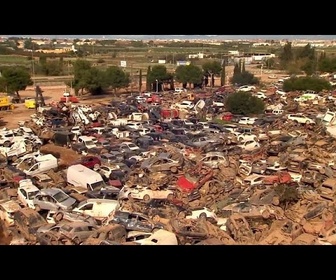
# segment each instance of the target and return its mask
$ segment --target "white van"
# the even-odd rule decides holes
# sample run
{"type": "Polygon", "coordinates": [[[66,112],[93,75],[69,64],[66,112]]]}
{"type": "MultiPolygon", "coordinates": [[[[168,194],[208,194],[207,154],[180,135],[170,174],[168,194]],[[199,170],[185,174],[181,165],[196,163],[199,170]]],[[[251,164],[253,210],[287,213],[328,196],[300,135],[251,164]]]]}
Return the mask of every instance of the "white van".
{"type": "Polygon", "coordinates": [[[99,199],[91,198],[93,199],[88,199],[83,201],[78,204],[78,206],[73,209],[72,212],[78,213],[82,213],[82,214],[91,216],[99,220],[106,218],[107,218],[110,213],[116,210],[120,207],[119,201],[118,200],[108,199],[99,199]]]}
{"type": "Polygon", "coordinates": [[[68,167],[66,173],[67,183],[68,183],[76,187],[80,187],[85,188],[88,190],[100,189],[106,187],[106,185],[101,175],[97,172],[81,164],[76,164],[68,167]]]}

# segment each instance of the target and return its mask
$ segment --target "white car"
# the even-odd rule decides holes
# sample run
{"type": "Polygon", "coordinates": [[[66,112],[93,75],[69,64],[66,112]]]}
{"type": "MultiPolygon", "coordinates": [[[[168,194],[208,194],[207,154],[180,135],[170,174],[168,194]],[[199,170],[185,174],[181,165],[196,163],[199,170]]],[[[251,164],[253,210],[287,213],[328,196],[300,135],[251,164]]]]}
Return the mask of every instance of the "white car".
{"type": "Polygon", "coordinates": [[[201,207],[203,208],[199,208],[191,210],[185,218],[188,219],[208,218],[210,218],[214,219],[217,223],[218,226],[222,226],[223,225],[227,222],[227,218],[221,218],[217,217],[216,213],[212,210],[206,207],[201,207]]]}
{"type": "Polygon", "coordinates": [[[184,88],[180,87],[176,87],[174,91],[174,95],[178,95],[182,93],[182,92],[186,92],[187,90],[184,88]]]}
{"type": "Polygon", "coordinates": [[[153,190],[147,187],[137,185],[134,187],[124,186],[120,191],[118,195],[118,199],[135,199],[142,200],[146,202],[148,202],[153,199],[163,199],[172,200],[175,196],[173,191],[171,190],[153,190]]]}
{"type": "Polygon", "coordinates": [[[242,148],[244,150],[248,151],[252,151],[256,149],[260,148],[260,143],[254,140],[250,140],[246,141],[241,143],[242,144],[236,145],[242,148]]]}
{"type": "Polygon", "coordinates": [[[263,175],[252,173],[252,174],[244,178],[244,182],[249,185],[251,186],[255,185],[259,185],[263,184],[263,179],[264,181],[265,176],[263,175]]]}
{"type": "Polygon", "coordinates": [[[110,166],[102,165],[101,165],[97,171],[101,174],[105,176],[106,178],[110,178],[111,173],[115,170],[119,170],[120,169],[118,165],[116,164],[111,164],[110,166]]]}
{"type": "Polygon", "coordinates": [[[189,110],[193,108],[194,107],[194,103],[191,101],[183,101],[179,103],[176,103],[175,106],[180,109],[184,109],[189,110]]]}
{"type": "Polygon", "coordinates": [[[253,91],[257,88],[255,86],[245,85],[240,87],[236,90],[239,91],[247,92],[253,91]]]}
{"type": "Polygon", "coordinates": [[[256,120],[256,118],[246,117],[241,117],[239,121],[237,122],[240,124],[250,125],[248,124],[253,125],[256,120]]]}
{"type": "Polygon", "coordinates": [[[228,160],[223,154],[216,152],[209,152],[203,157],[198,161],[201,162],[206,165],[212,168],[218,168],[220,164],[224,164],[224,165],[228,164],[228,160]]]}
{"type": "Polygon", "coordinates": [[[289,114],[288,116],[287,114],[287,119],[302,124],[315,124],[315,121],[310,118],[307,117],[301,114],[289,114]]]}
{"type": "Polygon", "coordinates": [[[242,133],[237,135],[237,140],[240,142],[245,142],[251,140],[255,140],[256,142],[258,138],[257,135],[249,133],[242,133]]]}
{"type": "Polygon", "coordinates": [[[19,181],[19,186],[17,190],[18,195],[17,196],[17,197],[19,201],[23,206],[35,209],[34,203],[33,201],[35,197],[39,192],[40,190],[33,184],[31,179],[24,179],[19,181]]]}
{"type": "Polygon", "coordinates": [[[123,152],[131,151],[135,151],[140,149],[140,147],[136,145],[132,142],[122,142],[120,145],[120,151],[123,152]]]}
{"type": "Polygon", "coordinates": [[[152,233],[149,233],[147,237],[140,239],[136,239],[132,242],[142,245],[178,245],[178,240],[176,236],[173,232],[162,229],[158,229],[152,233]]]}
{"type": "Polygon", "coordinates": [[[0,220],[4,222],[7,225],[5,226],[10,226],[14,225],[14,213],[19,210],[21,209],[21,207],[19,203],[17,201],[13,200],[9,200],[0,203],[0,220]]]}
{"type": "Polygon", "coordinates": [[[268,97],[264,94],[266,93],[261,92],[257,92],[254,96],[256,96],[256,97],[261,99],[265,99],[268,97]]]}

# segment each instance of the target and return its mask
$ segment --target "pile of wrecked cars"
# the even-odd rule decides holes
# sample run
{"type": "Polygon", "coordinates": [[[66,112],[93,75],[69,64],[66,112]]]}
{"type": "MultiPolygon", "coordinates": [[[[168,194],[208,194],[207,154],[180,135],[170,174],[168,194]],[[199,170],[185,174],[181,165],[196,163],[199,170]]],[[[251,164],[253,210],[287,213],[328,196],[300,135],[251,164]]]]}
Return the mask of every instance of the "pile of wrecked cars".
{"type": "MultiPolygon", "coordinates": [[[[335,205],[336,189],[336,147],[334,138],[323,121],[325,110],[318,104],[293,106],[296,95],[288,96],[288,103],[281,108],[282,114],[264,115],[251,118],[252,125],[239,122],[240,118],[246,121],[246,116],[235,116],[231,121],[217,122],[226,111],[213,105],[226,97],[222,94],[214,94],[206,103],[192,100],[187,108],[175,107],[174,102],[183,102],[183,96],[177,101],[175,96],[162,94],[161,103],[153,105],[133,96],[123,100],[95,106],[84,106],[79,103],[68,109],[61,106],[32,115],[30,120],[20,122],[17,129],[2,129],[0,133],[1,169],[0,202],[0,219],[3,233],[11,238],[10,244],[47,245],[235,245],[239,244],[282,245],[336,245],[335,205]],[[62,163],[57,155],[41,152],[41,148],[48,143],[77,154],[78,158],[75,162],[62,163]],[[292,118],[299,113],[314,121],[302,123],[292,118]],[[315,115],[311,113],[312,107],[316,109],[315,115]]],[[[272,103],[282,103],[284,98],[273,95],[272,103]]]]}

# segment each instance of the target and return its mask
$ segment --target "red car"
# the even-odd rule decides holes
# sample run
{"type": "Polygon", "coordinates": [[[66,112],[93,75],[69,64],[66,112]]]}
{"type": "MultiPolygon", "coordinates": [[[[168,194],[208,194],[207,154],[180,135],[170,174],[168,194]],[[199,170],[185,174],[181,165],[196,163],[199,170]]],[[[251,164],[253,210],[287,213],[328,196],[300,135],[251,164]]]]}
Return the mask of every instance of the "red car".
{"type": "Polygon", "coordinates": [[[89,155],[81,157],[78,161],[77,161],[72,164],[81,164],[91,169],[98,169],[101,164],[101,161],[99,157],[90,155],[89,155]]]}

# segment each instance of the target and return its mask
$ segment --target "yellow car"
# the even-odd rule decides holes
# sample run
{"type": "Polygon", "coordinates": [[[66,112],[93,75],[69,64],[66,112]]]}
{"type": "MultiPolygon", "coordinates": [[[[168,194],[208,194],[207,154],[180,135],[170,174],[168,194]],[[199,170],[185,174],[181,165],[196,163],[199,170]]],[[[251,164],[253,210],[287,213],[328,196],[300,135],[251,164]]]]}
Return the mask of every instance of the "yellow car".
{"type": "Polygon", "coordinates": [[[25,107],[29,109],[35,109],[35,103],[36,105],[35,100],[36,99],[30,98],[28,99],[26,99],[25,102],[25,107]]]}

